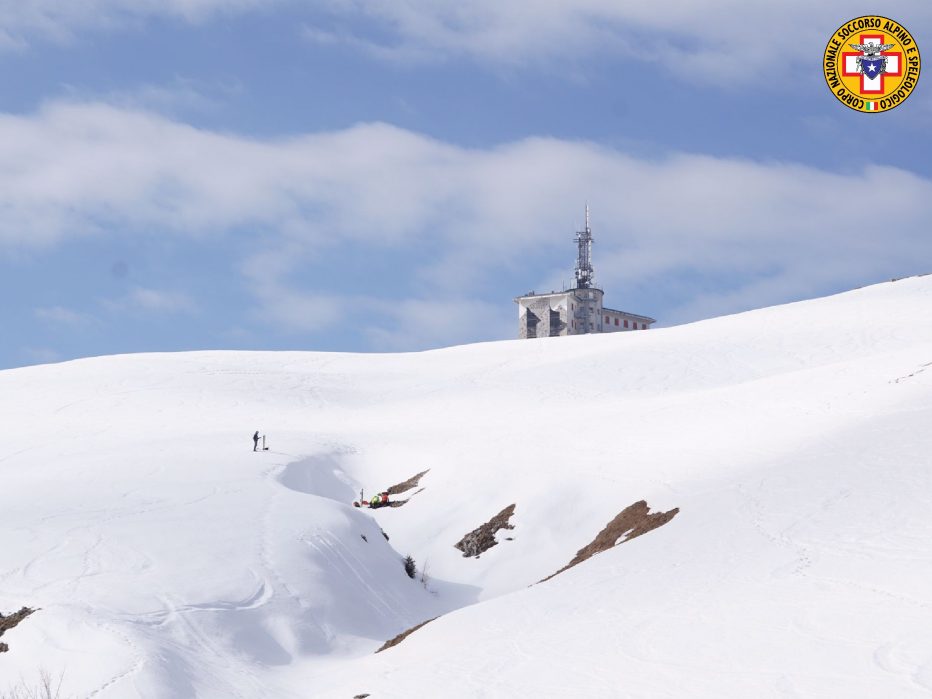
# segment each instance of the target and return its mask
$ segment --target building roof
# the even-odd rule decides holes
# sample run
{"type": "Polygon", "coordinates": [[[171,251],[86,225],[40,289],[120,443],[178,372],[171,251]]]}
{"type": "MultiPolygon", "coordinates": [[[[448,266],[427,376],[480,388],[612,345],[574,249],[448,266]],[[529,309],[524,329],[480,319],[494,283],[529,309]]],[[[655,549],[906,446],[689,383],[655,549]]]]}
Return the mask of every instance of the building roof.
{"type": "Polygon", "coordinates": [[[591,287],[582,289],[578,288],[567,289],[559,292],[555,291],[547,292],[540,292],[530,291],[526,294],[515,298],[514,301],[517,302],[521,299],[528,298],[539,298],[551,296],[560,296],[573,293],[580,291],[600,291],[604,296],[604,290],[597,287],[591,287]]]}
{"type": "Polygon", "coordinates": [[[620,310],[612,309],[603,306],[602,310],[606,312],[612,313],[616,313],[628,316],[634,318],[652,323],[656,322],[656,319],[638,314],[620,310]]]}

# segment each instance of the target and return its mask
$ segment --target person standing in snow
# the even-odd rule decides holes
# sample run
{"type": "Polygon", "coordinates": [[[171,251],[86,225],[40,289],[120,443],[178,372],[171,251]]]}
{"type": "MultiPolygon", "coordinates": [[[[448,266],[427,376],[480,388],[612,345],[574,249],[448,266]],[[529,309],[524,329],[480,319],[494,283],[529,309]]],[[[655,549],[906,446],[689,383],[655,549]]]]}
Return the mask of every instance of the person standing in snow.
{"type": "Polygon", "coordinates": [[[254,451],[257,451],[258,444],[259,438],[259,432],[258,430],[254,433],[253,437],[254,445],[254,451]]]}

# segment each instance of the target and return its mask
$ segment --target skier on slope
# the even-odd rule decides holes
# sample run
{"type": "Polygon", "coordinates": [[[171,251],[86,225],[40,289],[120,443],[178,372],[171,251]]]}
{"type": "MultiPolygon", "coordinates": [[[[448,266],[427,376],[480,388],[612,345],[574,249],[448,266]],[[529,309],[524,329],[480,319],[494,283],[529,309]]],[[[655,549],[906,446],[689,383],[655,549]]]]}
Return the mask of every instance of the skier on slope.
{"type": "Polygon", "coordinates": [[[258,451],[257,450],[259,439],[259,432],[258,430],[254,433],[253,437],[254,445],[254,451],[258,451]]]}

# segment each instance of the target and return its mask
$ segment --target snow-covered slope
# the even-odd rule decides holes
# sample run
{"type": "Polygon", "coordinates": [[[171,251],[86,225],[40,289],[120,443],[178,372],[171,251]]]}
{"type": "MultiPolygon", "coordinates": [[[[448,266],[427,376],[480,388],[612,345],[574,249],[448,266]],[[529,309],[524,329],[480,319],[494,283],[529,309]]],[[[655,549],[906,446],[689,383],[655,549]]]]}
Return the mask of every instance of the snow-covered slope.
{"type": "Polygon", "coordinates": [[[488,696],[773,697],[921,697],[932,692],[932,279],[923,276],[836,296],[651,332],[473,345],[417,354],[371,355],[213,352],[108,357],[0,372],[0,409],[5,439],[0,458],[0,613],[28,605],[42,608],[3,637],[11,652],[0,655],[0,688],[43,667],[64,674],[64,689],[75,696],[128,697],[488,696]],[[565,565],[620,510],[643,498],[656,510],[681,509],[668,524],[597,556],[542,584],[532,585],[565,565]],[[479,558],[464,558],[452,544],[512,502],[514,527],[479,558]],[[371,511],[350,506],[362,488],[371,493],[430,469],[405,506],[371,511]],[[371,654],[387,638],[440,614],[392,650],[371,654]],[[400,558],[409,553],[428,574],[426,584],[406,577],[400,558]],[[251,436],[256,428],[268,435],[270,451],[253,454],[251,436]]]}

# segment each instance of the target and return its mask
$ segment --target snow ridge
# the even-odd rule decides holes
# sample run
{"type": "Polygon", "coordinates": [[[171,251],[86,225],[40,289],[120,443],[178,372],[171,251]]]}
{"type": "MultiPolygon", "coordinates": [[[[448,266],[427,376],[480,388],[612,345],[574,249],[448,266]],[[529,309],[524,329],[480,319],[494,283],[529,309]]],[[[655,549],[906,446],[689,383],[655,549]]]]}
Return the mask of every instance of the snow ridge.
{"type": "Polygon", "coordinates": [[[0,656],[0,690],[42,668],[64,673],[64,693],[105,699],[141,697],[572,696],[747,696],[929,697],[932,693],[932,518],[928,504],[932,489],[932,277],[906,279],[825,298],[651,332],[479,344],[421,353],[381,355],[221,352],[113,356],[0,372],[0,411],[9,436],[0,457],[0,613],[26,606],[42,608],[5,636],[11,651],[0,656]],[[540,585],[531,585],[564,566],[618,513],[639,500],[676,517],[649,533],[613,546],[540,585]],[[480,557],[464,557],[453,545],[507,503],[517,503],[509,525],[480,557]],[[352,501],[423,472],[417,496],[400,508],[353,508],[352,501]],[[373,654],[386,640],[436,617],[396,647],[373,654]],[[269,437],[270,451],[253,453],[251,435],[258,428],[269,437]],[[418,563],[414,581],[403,570],[408,554],[418,563]]]}

